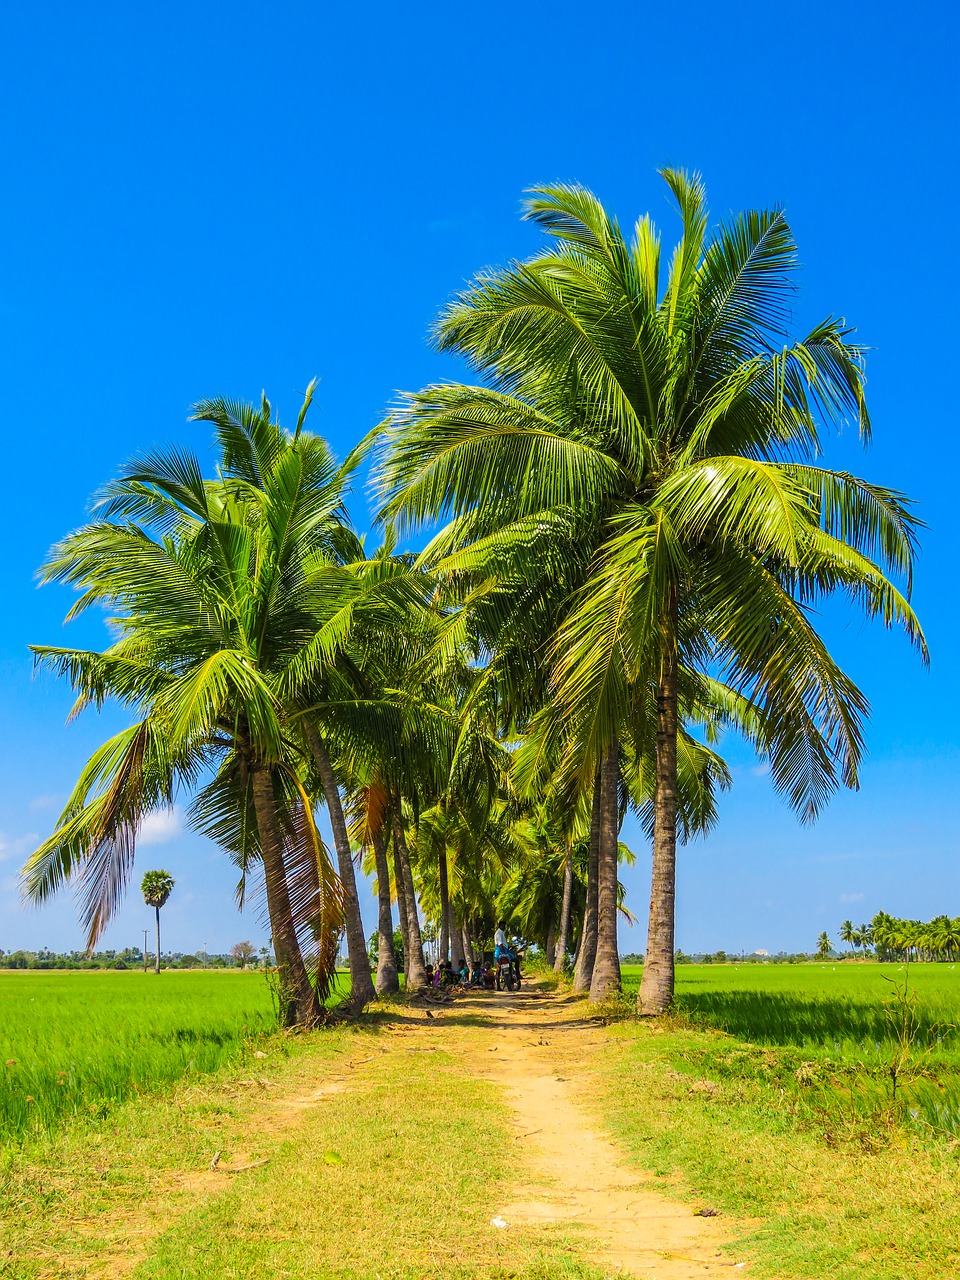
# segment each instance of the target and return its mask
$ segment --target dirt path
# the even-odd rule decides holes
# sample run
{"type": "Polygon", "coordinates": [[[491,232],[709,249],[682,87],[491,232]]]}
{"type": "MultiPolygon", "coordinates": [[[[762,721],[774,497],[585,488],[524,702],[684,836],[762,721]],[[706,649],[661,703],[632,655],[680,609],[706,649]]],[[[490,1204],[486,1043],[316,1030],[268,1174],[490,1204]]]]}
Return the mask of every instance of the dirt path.
{"type": "Polygon", "coordinates": [[[589,1256],[606,1267],[640,1277],[685,1280],[746,1274],[744,1267],[719,1249],[732,1235],[730,1224],[722,1219],[695,1215],[692,1206],[671,1201],[650,1187],[653,1178],[630,1169],[614,1142],[595,1125],[576,1099],[590,1079],[590,1056],[603,1042],[603,1029],[579,1016],[584,1006],[537,992],[498,996],[463,997],[432,1021],[450,1048],[463,1036],[464,1070],[497,1082],[516,1115],[515,1139],[521,1146],[532,1177],[530,1184],[505,1197],[498,1216],[509,1224],[578,1222],[595,1244],[589,1256]],[[481,1022],[469,1031],[457,1031],[467,1019],[481,1022]]]}
{"type": "Polygon", "coordinates": [[[312,1117],[333,1095],[369,1097],[370,1078],[403,1054],[449,1054],[443,1070],[488,1081],[513,1110],[516,1157],[510,1149],[483,1154],[484,1168],[501,1158],[512,1175],[498,1184],[503,1199],[491,1201],[490,1235],[496,1238],[496,1256],[507,1263],[511,1256],[511,1229],[529,1234],[530,1227],[567,1227],[575,1252],[612,1274],[659,1280],[700,1280],[745,1274],[742,1263],[721,1248],[742,1225],[723,1218],[697,1216],[692,1205],[674,1202],[662,1194],[653,1175],[636,1171],[587,1110],[595,1081],[597,1057],[609,1042],[605,1030],[589,1018],[583,1002],[527,989],[518,994],[461,996],[449,1003],[415,1000],[385,1012],[380,1032],[345,1042],[343,1050],[322,1064],[306,1055],[282,1086],[257,1075],[234,1082],[233,1094],[246,1093],[249,1104],[223,1130],[224,1159],[189,1172],[156,1174],[145,1203],[96,1220],[102,1252],[82,1270],[93,1280],[121,1280],[149,1255],[156,1237],[186,1214],[215,1199],[230,1186],[234,1175],[270,1163],[284,1140],[305,1129],[297,1156],[307,1166],[323,1157],[307,1137],[312,1117]]]}

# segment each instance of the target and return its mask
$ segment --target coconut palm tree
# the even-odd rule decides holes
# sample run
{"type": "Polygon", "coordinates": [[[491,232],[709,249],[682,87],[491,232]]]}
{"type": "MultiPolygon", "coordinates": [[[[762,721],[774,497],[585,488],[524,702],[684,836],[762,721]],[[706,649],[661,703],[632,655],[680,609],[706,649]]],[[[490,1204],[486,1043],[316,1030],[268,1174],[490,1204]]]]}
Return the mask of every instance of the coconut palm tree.
{"type": "Polygon", "coordinates": [[[873,935],[871,927],[867,923],[862,923],[855,931],[856,940],[862,951],[862,957],[865,962],[867,956],[867,950],[873,943],[873,935]]]}
{"type": "Polygon", "coordinates": [[[158,975],[161,971],[160,910],[166,904],[175,885],[175,879],[163,869],[145,872],[141,882],[141,890],[145,903],[155,909],[156,917],[156,952],[155,971],[158,975]]]}
{"type": "MultiPolygon", "coordinates": [[[[923,635],[908,600],[917,525],[904,499],[893,491],[817,465],[823,427],[853,421],[865,441],[871,432],[863,393],[862,352],[843,325],[828,319],[799,340],[788,333],[795,245],[781,210],[744,212],[708,237],[704,190],[698,178],[665,170],[683,229],[664,281],[659,237],[649,218],[641,218],[630,241],[591,193],[577,186],[536,189],[526,211],[557,243],[527,262],[483,275],[448,307],[436,327],[440,347],[464,355],[487,379],[483,386],[439,385],[407,398],[387,425],[387,450],[380,469],[385,517],[414,523],[452,517],[440,540],[448,567],[465,567],[486,550],[542,562],[546,543],[578,548],[571,596],[552,646],[552,695],[584,748],[580,767],[585,782],[601,764],[612,779],[614,746],[629,707],[635,735],[653,746],[655,803],[650,921],[640,1000],[643,1011],[659,1011],[673,1000],[679,706],[717,674],[749,710],[772,779],[804,820],[813,820],[837,785],[857,786],[867,700],[835,663],[813,624],[811,606],[832,594],[842,594],[887,625],[900,624],[926,658],[923,635]]],[[[601,829],[609,919],[612,797],[609,785],[601,829]]]]}
{"type": "Polygon", "coordinates": [[[820,933],[817,942],[817,954],[821,959],[825,959],[829,957],[831,946],[830,940],[827,933],[824,931],[820,933]]]}
{"type": "Polygon", "coordinates": [[[856,947],[857,943],[857,932],[850,919],[843,921],[840,927],[839,934],[840,939],[849,946],[856,947]]]}
{"type": "Polygon", "coordinates": [[[78,709],[112,696],[136,711],[140,720],[105,744],[85,768],[52,837],[32,856],[25,869],[26,892],[39,902],[71,877],[78,877],[91,946],[125,891],[141,818],[185,787],[195,793],[189,820],[229,852],[241,869],[241,902],[251,876],[261,870],[288,1024],[315,1022],[333,974],[343,895],[314,822],[309,758],[284,698],[284,677],[322,624],[325,571],[356,555],[358,544],[346,521],[342,495],[349,467],[340,467],[323,441],[302,431],[310,390],[291,440],[273,420],[267,401],[257,410],[242,405],[219,429],[221,479],[208,482],[194,456],[175,449],[136,460],[104,492],[96,520],[53,548],[43,578],[71,583],[83,593],[70,616],[96,603],[111,609],[119,639],[102,652],[37,647],[37,660],[69,678],[79,694],[78,709]],[[256,433],[263,439],[257,476],[242,473],[256,433]],[[316,949],[316,991],[303,959],[300,937],[316,949]]]}

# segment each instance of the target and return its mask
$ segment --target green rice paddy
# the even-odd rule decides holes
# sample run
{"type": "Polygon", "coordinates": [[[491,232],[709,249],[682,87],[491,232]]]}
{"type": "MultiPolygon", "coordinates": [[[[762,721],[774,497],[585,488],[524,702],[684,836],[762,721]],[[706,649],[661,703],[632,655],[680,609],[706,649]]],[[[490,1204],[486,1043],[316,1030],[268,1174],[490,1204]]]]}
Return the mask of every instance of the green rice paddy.
{"type": "MultiPolygon", "coordinates": [[[[895,1116],[925,1136],[960,1138],[960,969],[951,964],[883,964],[848,961],[843,963],[687,965],[677,967],[677,1018],[693,1027],[727,1033],[723,1037],[683,1048],[675,1065],[680,1069],[730,1080],[759,1078],[795,1103],[798,1114],[831,1124],[841,1115],[852,1125],[895,1116]]],[[[632,965],[624,969],[624,986],[631,995],[639,985],[642,968],[632,965]]]]}
{"type": "MultiPolygon", "coordinates": [[[[928,1050],[932,1061],[960,1066],[960,969],[951,964],[902,965],[850,962],[840,963],[687,965],[677,966],[677,1008],[696,1022],[729,1032],[733,1037],[761,1045],[794,1047],[812,1055],[828,1054],[835,1059],[867,1060],[881,1058],[890,1047],[901,1004],[898,994],[906,985],[914,1012],[915,1044],[928,1050]]],[[[623,973],[625,990],[633,994],[639,985],[642,967],[625,965],[623,973]]]]}
{"type": "Polygon", "coordinates": [[[262,974],[230,972],[180,972],[148,973],[0,971],[0,1144],[53,1129],[69,1117],[86,1117],[97,1123],[117,1101],[167,1085],[191,1073],[208,1073],[242,1056],[253,1038],[276,1027],[270,992],[262,974]]]}
{"type": "MultiPolygon", "coordinates": [[[[154,1092],[186,1076],[214,1072],[256,1048],[254,1041],[276,1027],[270,991],[262,974],[229,972],[128,973],[0,971],[0,1145],[52,1130],[71,1118],[99,1123],[115,1103],[132,1096],[154,1092]]],[[[777,1071],[794,1089],[797,1078],[821,1091],[855,1082],[861,1092],[889,1088],[890,1064],[898,1062],[904,1025],[909,1031],[902,1080],[923,1123],[956,1134],[960,1128],[960,967],[932,964],[911,966],[829,962],[822,965],[682,965],[677,970],[678,1012],[691,1025],[728,1034],[713,1044],[706,1062],[689,1045],[685,1052],[689,1069],[738,1074],[772,1070],[771,1060],[728,1053],[733,1042],[776,1053],[777,1071]]],[[[625,966],[623,977],[628,995],[640,984],[640,966],[625,966]]]]}

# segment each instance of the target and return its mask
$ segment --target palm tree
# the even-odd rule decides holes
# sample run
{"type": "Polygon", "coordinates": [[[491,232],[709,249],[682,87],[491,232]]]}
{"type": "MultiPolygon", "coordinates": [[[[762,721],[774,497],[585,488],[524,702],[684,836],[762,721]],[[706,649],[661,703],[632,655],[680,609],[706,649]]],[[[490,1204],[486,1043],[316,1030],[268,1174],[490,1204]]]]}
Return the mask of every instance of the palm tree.
{"type": "MultiPolygon", "coordinates": [[[[673,996],[678,747],[683,700],[703,699],[715,672],[727,683],[722,695],[747,707],[774,782],[805,821],[814,819],[837,785],[857,786],[867,701],[837,666],[812,623],[811,606],[831,594],[846,594],[869,615],[902,626],[926,658],[925,640],[906,596],[886,575],[900,574],[909,588],[917,524],[898,493],[816,465],[822,426],[853,420],[865,440],[871,431],[863,393],[862,354],[843,325],[828,319],[799,341],[787,334],[795,245],[782,211],[743,213],[708,238],[704,191],[699,179],[664,171],[682,218],[682,232],[664,284],[660,277],[660,239],[649,219],[641,219],[630,242],[592,194],[577,186],[536,189],[526,214],[558,242],[532,260],[483,276],[447,308],[438,325],[439,345],[467,357],[488,378],[485,386],[439,385],[407,398],[390,422],[381,474],[385,517],[414,522],[453,517],[440,542],[449,566],[464,565],[483,550],[542,560],[548,540],[579,548],[569,603],[552,645],[552,694],[583,747],[580,772],[586,781],[602,763],[612,778],[612,753],[629,707],[635,735],[651,747],[655,803],[650,921],[640,1001],[644,1012],[666,1008],[673,996]]],[[[611,790],[608,786],[601,830],[602,890],[610,919],[611,790]]]]}
{"type": "Polygon", "coordinates": [[[28,895],[40,902],[70,877],[79,878],[89,946],[93,944],[124,893],[141,818],[185,787],[195,792],[189,819],[231,854],[241,871],[240,900],[261,868],[287,1024],[312,1024],[332,980],[337,934],[342,918],[342,892],[315,825],[307,755],[284,705],[284,678],[321,623],[325,569],[344,563],[359,545],[344,519],[343,488],[350,469],[338,466],[322,439],[301,432],[309,391],[293,438],[282,432],[265,401],[258,411],[243,405],[217,427],[222,456],[221,480],[206,481],[194,456],[175,450],[137,460],[104,492],[98,519],[53,548],[43,578],[71,583],[83,592],[71,616],[95,603],[110,607],[120,638],[103,652],[37,647],[38,661],[69,677],[78,693],[78,709],[112,696],[136,711],[140,719],[93,754],[52,836],[29,860],[24,873],[28,895]],[[316,949],[316,990],[303,960],[301,938],[316,949]]]}
{"type": "Polygon", "coordinates": [[[160,910],[166,904],[175,885],[175,880],[169,873],[164,870],[147,871],[142,878],[141,889],[145,903],[155,909],[156,917],[156,954],[155,971],[158,975],[161,971],[160,910]]]}
{"type": "Polygon", "coordinates": [[[830,940],[827,933],[824,931],[820,933],[817,942],[817,954],[821,959],[825,959],[829,957],[831,946],[830,940]]]}
{"type": "Polygon", "coordinates": [[[851,920],[847,919],[841,925],[839,935],[840,939],[849,946],[857,947],[857,934],[851,920]]]}
{"type": "Polygon", "coordinates": [[[867,923],[862,923],[856,931],[857,944],[862,948],[862,957],[865,962],[867,956],[867,950],[873,943],[873,933],[871,928],[867,923]]]}

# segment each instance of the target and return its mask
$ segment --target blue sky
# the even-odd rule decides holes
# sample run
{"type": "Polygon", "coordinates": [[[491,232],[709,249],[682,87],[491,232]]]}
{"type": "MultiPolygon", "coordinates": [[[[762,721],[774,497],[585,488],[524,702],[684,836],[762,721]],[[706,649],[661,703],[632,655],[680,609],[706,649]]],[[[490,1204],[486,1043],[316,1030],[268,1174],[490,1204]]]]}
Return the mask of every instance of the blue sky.
{"type": "MultiPolygon", "coordinates": [[[[68,594],[35,586],[33,574],[51,543],[83,520],[89,496],[135,450],[174,440],[207,452],[207,431],[185,420],[199,397],[270,395],[290,421],[309,378],[322,378],[312,424],[343,453],[380,418],[395,391],[459,371],[427,347],[426,330],[441,303],[478,269],[532,252],[537,238],[517,217],[523,188],[550,179],[587,183],[627,223],[649,210],[670,242],[677,228],[656,170],[665,164],[702,170],[716,216],[748,206],[786,206],[804,262],[796,325],[842,313],[870,347],[868,389],[876,442],[865,455],[851,436],[830,445],[826,460],[907,491],[928,524],[914,597],[931,642],[933,668],[924,673],[903,640],[841,613],[823,619],[831,644],[874,703],[862,791],[838,796],[816,827],[800,828],[748,753],[730,744],[736,780],[715,835],[681,852],[677,940],[685,949],[805,948],[847,916],[958,914],[957,655],[956,407],[949,379],[957,354],[955,7],[728,4],[576,6],[284,3],[61,6],[43,1],[4,9],[0,125],[6,196],[0,207],[0,353],[5,391],[4,608],[0,635],[0,947],[80,944],[70,897],[37,912],[19,908],[15,871],[48,830],[83,760],[120,721],[114,712],[64,726],[71,695],[51,679],[32,679],[28,643],[100,644],[103,627],[94,617],[62,629],[68,594]]],[[[233,873],[223,856],[168,815],[152,821],[136,872],[163,864],[179,881],[166,913],[165,945],[189,951],[263,936],[255,917],[238,918],[231,904],[233,873]]],[[[136,943],[150,915],[135,895],[106,935],[105,945],[136,943]]],[[[649,855],[627,823],[639,865],[627,875],[630,907],[645,920],[649,855]]],[[[623,932],[622,949],[642,948],[644,928],[623,932]]],[[[362,490],[353,503],[358,525],[370,518],[362,490]]]]}

